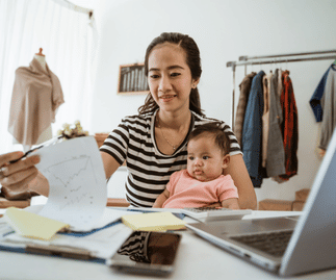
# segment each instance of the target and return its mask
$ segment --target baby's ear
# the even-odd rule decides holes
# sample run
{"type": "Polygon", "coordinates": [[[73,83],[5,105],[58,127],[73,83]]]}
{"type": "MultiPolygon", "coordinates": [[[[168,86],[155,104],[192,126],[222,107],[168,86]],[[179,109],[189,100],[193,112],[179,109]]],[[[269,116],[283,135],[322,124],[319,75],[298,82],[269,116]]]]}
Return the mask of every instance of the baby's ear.
{"type": "Polygon", "coordinates": [[[230,162],[230,156],[231,155],[227,154],[223,156],[222,168],[224,169],[227,168],[230,162]]]}

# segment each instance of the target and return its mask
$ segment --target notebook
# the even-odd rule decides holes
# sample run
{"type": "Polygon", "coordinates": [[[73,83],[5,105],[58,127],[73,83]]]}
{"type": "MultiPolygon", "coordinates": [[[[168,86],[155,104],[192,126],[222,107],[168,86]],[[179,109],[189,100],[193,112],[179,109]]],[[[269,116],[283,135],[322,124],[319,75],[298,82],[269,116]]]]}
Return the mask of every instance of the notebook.
{"type": "Polygon", "coordinates": [[[300,217],[287,216],[289,217],[243,220],[226,221],[207,223],[188,224],[187,228],[220,247],[252,263],[282,276],[290,276],[328,269],[336,267],[336,205],[335,201],[336,195],[336,132],[334,131],[332,138],[314,181],[304,208],[300,217]],[[272,240],[265,243],[266,238],[272,240]],[[280,248],[287,243],[286,247],[280,248]]]}
{"type": "Polygon", "coordinates": [[[159,212],[155,213],[149,213],[129,215],[121,217],[123,223],[129,227],[134,230],[151,231],[159,231],[174,230],[185,229],[185,222],[178,218],[170,212],[159,212]]]}

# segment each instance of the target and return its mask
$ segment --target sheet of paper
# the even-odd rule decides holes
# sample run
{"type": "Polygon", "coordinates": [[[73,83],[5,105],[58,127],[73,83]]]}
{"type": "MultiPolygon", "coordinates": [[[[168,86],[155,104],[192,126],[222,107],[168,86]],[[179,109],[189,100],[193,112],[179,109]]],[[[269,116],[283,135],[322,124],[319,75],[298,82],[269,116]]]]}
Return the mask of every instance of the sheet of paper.
{"type": "Polygon", "coordinates": [[[71,139],[38,150],[31,155],[39,155],[41,159],[40,163],[36,165],[39,171],[48,179],[50,187],[49,196],[47,203],[39,213],[42,216],[61,221],[70,225],[72,230],[85,231],[93,229],[95,224],[102,216],[106,206],[107,196],[107,191],[103,164],[96,141],[92,136],[71,139]]]}
{"type": "Polygon", "coordinates": [[[120,210],[106,207],[104,210],[103,214],[99,220],[94,224],[94,228],[101,228],[113,222],[120,220],[122,216],[129,215],[133,215],[136,213],[129,211],[126,210],[127,208],[124,210],[120,210]]]}
{"type": "Polygon", "coordinates": [[[45,240],[49,240],[53,236],[60,230],[64,228],[68,228],[69,226],[68,224],[61,222],[32,213],[13,207],[8,207],[5,213],[4,217],[9,224],[13,227],[16,232],[21,235],[29,238],[33,238],[45,240]]]}

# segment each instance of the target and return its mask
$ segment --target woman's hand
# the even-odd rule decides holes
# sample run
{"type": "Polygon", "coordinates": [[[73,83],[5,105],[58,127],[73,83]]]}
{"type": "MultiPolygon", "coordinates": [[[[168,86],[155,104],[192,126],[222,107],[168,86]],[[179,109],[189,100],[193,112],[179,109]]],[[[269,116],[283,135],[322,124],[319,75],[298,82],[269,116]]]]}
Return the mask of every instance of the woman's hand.
{"type": "Polygon", "coordinates": [[[7,199],[18,199],[20,195],[26,191],[29,195],[28,188],[28,183],[36,177],[38,173],[38,171],[34,165],[38,163],[40,160],[38,156],[33,156],[20,160],[19,159],[23,156],[23,152],[13,152],[1,155],[0,156],[0,182],[2,186],[1,191],[7,199]],[[14,163],[10,164],[10,161],[19,160],[14,163]]]}

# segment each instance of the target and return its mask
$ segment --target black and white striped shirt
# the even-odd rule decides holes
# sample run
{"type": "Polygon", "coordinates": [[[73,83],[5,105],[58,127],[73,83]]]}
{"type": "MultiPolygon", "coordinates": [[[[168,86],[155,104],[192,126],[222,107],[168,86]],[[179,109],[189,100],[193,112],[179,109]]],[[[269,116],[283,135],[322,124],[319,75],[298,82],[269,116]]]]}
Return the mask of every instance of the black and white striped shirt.
{"type": "MultiPolygon", "coordinates": [[[[155,127],[154,122],[157,111],[154,113],[150,113],[142,115],[137,115],[125,117],[117,128],[110,133],[100,150],[109,154],[121,164],[126,160],[127,169],[128,171],[126,185],[126,197],[131,205],[139,207],[152,207],[156,199],[163,191],[172,173],[186,168],[187,162],[187,137],[177,149],[173,155],[166,155],[160,152],[156,145],[155,136],[155,127]]],[[[242,153],[241,152],[238,142],[231,129],[228,125],[221,121],[223,129],[231,141],[230,156],[242,153]]],[[[192,113],[191,123],[188,134],[195,128],[201,125],[211,122],[218,122],[218,120],[200,116],[193,112],[192,113]]]]}

